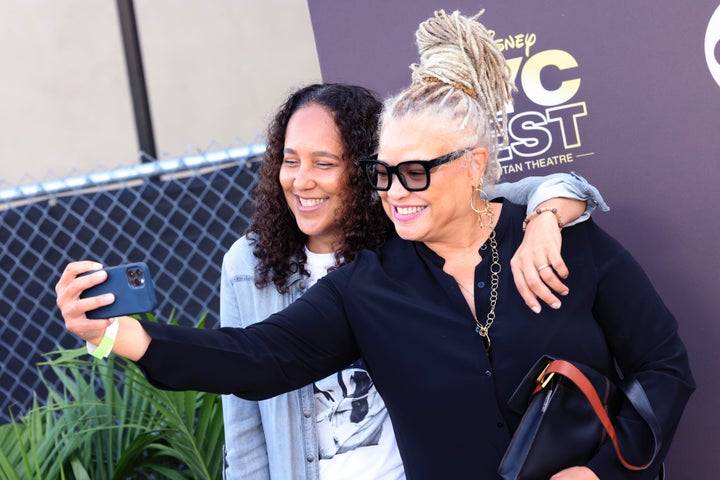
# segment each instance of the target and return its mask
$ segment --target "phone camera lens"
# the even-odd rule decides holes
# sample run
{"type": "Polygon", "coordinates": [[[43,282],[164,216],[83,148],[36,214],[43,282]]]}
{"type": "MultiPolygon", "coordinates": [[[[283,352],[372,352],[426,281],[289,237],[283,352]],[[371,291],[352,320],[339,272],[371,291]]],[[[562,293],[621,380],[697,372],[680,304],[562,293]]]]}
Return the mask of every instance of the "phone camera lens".
{"type": "Polygon", "coordinates": [[[140,287],[145,283],[143,270],[140,268],[134,267],[126,270],[128,281],[129,284],[134,287],[140,287]]]}

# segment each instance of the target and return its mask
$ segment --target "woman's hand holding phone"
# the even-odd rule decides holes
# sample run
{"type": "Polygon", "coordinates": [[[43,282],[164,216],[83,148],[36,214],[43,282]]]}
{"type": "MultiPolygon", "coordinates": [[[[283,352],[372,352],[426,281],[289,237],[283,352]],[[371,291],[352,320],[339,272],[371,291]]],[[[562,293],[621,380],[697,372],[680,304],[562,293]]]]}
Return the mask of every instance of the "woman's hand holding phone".
{"type": "Polygon", "coordinates": [[[64,319],[67,330],[81,338],[97,345],[104,335],[105,330],[110,323],[110,319],[100,320],[89,319],[86,315],[87,311],[112,304],[115,300],[114,295],[109,293],[98,296],[81,299],[81,295],[85,290],[100,284],[106,280],[107,272],[103,270],[101,264],[90,261],[78,261],[67,265],[55,287],[57,297],[56,302],[64,319]]]}
{"type": "MultiPolygon", "coordinates": [[[[64,319],[67,330],[84,340],[97,345],[101,342],[108,326],[112,323],[112,319],[96,319],[88,318],[87,312],[110,306],[118,300],[115,294],[110,291],[92,296],[84,296],[84,292],[102,284],[108,279],[108,271],[102,269],[102,265],[96,262],[88,261],[80,261],[68,264],[55,287],[57,297],[56,302],[64,319]]],[[[113,348],[113,352],[136,362],[145,352],[150,342],[150,338],[142,327],[140,323],[133,318],[122,316],[117,319],[120,328],[113,348]]],[[[154,309],[154,292],[152,297],[154,309]]]]}

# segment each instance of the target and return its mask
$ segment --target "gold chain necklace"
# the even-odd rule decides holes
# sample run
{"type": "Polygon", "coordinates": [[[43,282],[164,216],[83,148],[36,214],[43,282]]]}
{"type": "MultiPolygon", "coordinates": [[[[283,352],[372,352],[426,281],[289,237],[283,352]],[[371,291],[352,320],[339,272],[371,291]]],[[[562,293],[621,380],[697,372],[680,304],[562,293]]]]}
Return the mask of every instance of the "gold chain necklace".
{"type": "MultiPolygon", "coordinates": [[[[474,314],[474,318],[476,325],[475,331],[482,337],[486,347],[486,351],[490,352],[491,340],[489,334],[489,330],[495,319],[495,309],[498,297],[499,275],[501,268],[499,261],[499,253],[497,248],[497,244],[495,230],[492,230],[488,238],[490,243],[491,251],[491,259],[490,272],[491,276],[490,301],[490,308],[487,315],[485,325],[481,324],[474,314]]],[[[474,298],[473,292],[470,291],[456,280],[459,286],[474,298]]]]}

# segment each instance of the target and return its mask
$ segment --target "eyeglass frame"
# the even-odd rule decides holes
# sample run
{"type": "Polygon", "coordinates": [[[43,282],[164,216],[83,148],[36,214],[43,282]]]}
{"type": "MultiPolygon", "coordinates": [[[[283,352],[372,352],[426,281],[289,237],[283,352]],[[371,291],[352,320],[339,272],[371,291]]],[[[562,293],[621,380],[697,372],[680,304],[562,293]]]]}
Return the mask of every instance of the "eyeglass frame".
{"type": "Polygon", "coordinates": [[[410,160],[401,162],[394,166],[391,166],[384,162],[377,159],[377,153],[368,158],[359,161],[359,165],[370,185],[373,190],[380,191],[387,191],[391,188],[393,174],[397,177],[403,187],[408,191],[423,191],[428,189],[430,185],[430,170],[438,166],[442,165],[459,158],[472,151],[474,148],[469,147],[463,149],[457,150],[430,160],[410,160]],[[407,185],[405,177],[400,171],[400,167],[408,164],[414,164],[423,168],[425,172],[426,181],[424,187],[420,188],[412,188],[407,185]],[[388,176],[388,182],[386,188],[381,188],[375,185],[370,176],[368,169],[371,165],[381,165],[386,169],[388,176]]]}

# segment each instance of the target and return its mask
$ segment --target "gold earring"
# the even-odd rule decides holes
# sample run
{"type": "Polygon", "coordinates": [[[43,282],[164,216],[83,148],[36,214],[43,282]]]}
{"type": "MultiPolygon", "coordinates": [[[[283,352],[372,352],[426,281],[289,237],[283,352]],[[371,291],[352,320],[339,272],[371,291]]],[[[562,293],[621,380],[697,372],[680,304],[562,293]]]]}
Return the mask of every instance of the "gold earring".
{"type": "Polygon", "coordinates": [[[473,193],[470,199],[470,208],[476,213],[478,222],[481,229],[486,227],[491,228],[493,227],[494,216],[489,204],[489,197],[486,192],[483,191],[481,181],[480,185],[473,187],[473,193]],[[483,209],[477,208],[474,204],[475,192],[483,203],[483,209]],[[487,226],[485,223],[485,219],[487,219],[487,226]]]}

